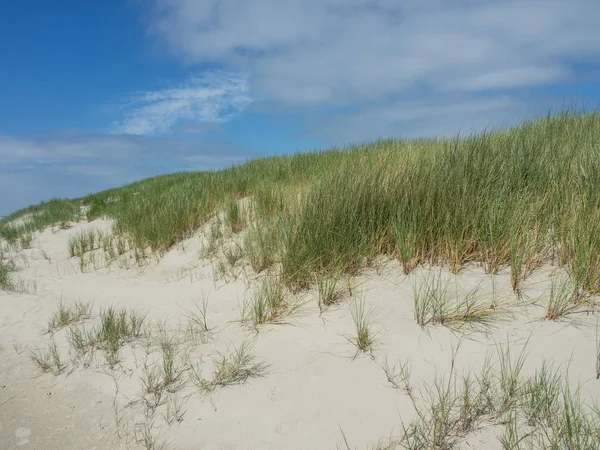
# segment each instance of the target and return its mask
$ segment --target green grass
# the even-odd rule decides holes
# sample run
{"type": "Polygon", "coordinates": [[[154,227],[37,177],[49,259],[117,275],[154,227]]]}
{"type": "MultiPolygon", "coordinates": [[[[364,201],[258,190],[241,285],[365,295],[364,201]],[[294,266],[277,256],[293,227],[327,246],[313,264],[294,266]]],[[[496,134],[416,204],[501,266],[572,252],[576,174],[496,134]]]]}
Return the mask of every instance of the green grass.
{"type": "Polygon", "coordinates": [[[98,249],[105,240],[103,235],[100,231],[93,229],[89,230],[81,231],[77,234],[69,238],[67,243],[70,256],[73,257],[77,256],[81,257],[86,253],[98,249]]]}
{"type": "Polygon", "coordinates": [[[82,358],[87,356],[96,349],[103,349],[106,360],[111,368],[115,367],[120,361],[119,350],[123,345],[141,337],[144,331],[144,325],[146,316],[135,311],[126,309],[117,310],[112,307],[110,307],[100,312],[100,323],[93,327],[72,327],[69,329],[68,340],[71,347],[78,358],[82,358]]]}
{"type": "Polygon", "coordinates": [[[334,277],[320,278],[317,283],[318,293],[318,301],[320,309],[333,305],[339,302],[345,293],[340,278],[336,276],[332,276],[334,277]]]}
{"type": "Polygon", "coordinates": [[[207,379],[202,377],[200,368],[196,367],[191,367],[190,377],[202,393],[208,394],[216,390],[227,386],[246,383],[250,379],[264,376],[267,374],[268,366],[265,362],[257,361],[256,357],[253,355],[251,345],[244,343],[227,354],[219,354],[213,361],[213,370],[211,378],[207,379]]]}
{"type": "Polygon", "coordinates": [[[450,279],[444,279],[441,272],[427,274],[417,283],[413,281],[413,296],[414,316],[418,324],[422,327],[432,324],[437,324],[457,329],[467,326],[483,329],[492,327],[496,321],[500,320],[505,312],[499,307],[495,292],[490,296],[483,295],[479,285],[463,295],[450,288],[450,279]]]}
{"type": "Polygon", "coordinates": [[[0,219],[0,237],[10,243],[18,242],[23,235],[27,235],[33,231],[41,230],[49,226],[78,220],[81,218],[80,207],[82,204],[80,199],[68,200],[70,199],[54,199],[22,209],[0,219]],[[23,223],[16,225],[14,222],[21,218],[23,223]]]}
{"type": "Polygon", "coordinates": [[[372,327],[373,322],[372,317],[373,313],[372,309],[366,310],[364,300],[358,300],[350,305],[350,310],[355,330],[354,335],[348,339],[356,348],[358,352],[366,353],[371,352],[374,342],[374,334],[372,327]]]}
{"type": "Polygon", "coordinates": [[[160,254],[194,233],[211,218],[224,210],[227,224],[235,231],[248,231],[251,236],[244,244],[244,253],[257,273],[276,264],[280,268],[283,282],[292,289],[305,289],[321,277],[344,273],[352,276],[379,254],[399,259],[407,273],[422,263],[446,264],[455,273],[467,262],[479,261],[490,274],[510,264],[513,287],[518,294],[520,285],[534,267],[551,259],[567,269],[577,290],[593,293],[600,292],[600,156],[600,112],[565,111],[538,118],[512,128],[492,130],[459,138],[382,140],[369,144],[331,150],[257,159],[225,170],[163,175],[72,200],[56,200],[19,211],[0,221],[0,236],[9,241],[45,225],[79,219],[81,206],[88,207],[87,219],[107,216],[115,220],[115,234],[126,237],[129,246],[142,258],[150,251],[160,254]],[[32,222],[16,231],[9,222],[30,213],[32,222]],[[242,211],[237,201],[251,196],[247,211],[242,211]],[[245,216],[250,220],[250,229],[245,228],[245,216]]]}
{"type": "Polygon", "coordinates": [[[11,274],[17,270],[14,260],[5,258],[3,254],[0,251],[0,290],[4,290],[9,291],[15,290],[15,282],[11,276],[11,274]]]}
{"type": "Polygon", "coordinates": [[[564,277],[554,277],[551,282],[551,288],[547,306],[547,311],[544,318],[548,320],[557,320],[575,311],[584,303],[584,299],[575,287],[571,279],[563,276],[564,277]]]}
{"type": "Polygon", "coordinates": [[[251,323],[254,327],[268,323],[280,323],[294,310],[294,306],[290,304],[286,301],[284,287],[279,278],[272,276],[267,276],[262,281],[259,287],[255,291],[250,293],[249,297],[244,302],[242,313],[241,322],[246,323],[251,323]]]}
{"type": "Polygon", "coordinates": [[[416,417],[410,424],[403,424],[403,432],[390,448],[451,450],[458,447],[466,436],[489,425],[504,426],[504,433],[497,437],[503,449],[568,449],[579,450],[600,448],[598,441],[600,426],[600,411],[588,405],[580,398],[579,391],[571,388],[566,381],[569,375],[545,361],[533,375],[525,376],[522,372],[526,351],[524,347],[516,356],[512,354],[512,346],[504,344],[497,347],[497,358],[494,363],[491,357],[486,359],[478,376],[457,374],[454,363],[457,353],[453,352],[450,372],[445,376],[434,375],[433,382],[420,388],[418,394],[408,383],[409,370],[405,364],[391,370],[387,363],[384,368],[388,381],[394,388],[407,390],[416,412],[416,417]]]}
{"type": "Polygon", "coordinates": [[[66,365],[61,358],[59,350],[54,340],[53,339],[44,351],[39,349],[31,352],[30,358],[36,367],[41,371],[45,373],[51,373],[56,376],[60,375],[66,369],[66,365]]]}
{"type": "Polygon", "coordinates": [[[68,307],[61,301],[58,306],[57,310],[53,314],[48,324],[47,329],[48,333],[53,333],[65,327],[90,318],[91,317],[92,303],[88,302],[77,301],[72,307],[68,307]]]}

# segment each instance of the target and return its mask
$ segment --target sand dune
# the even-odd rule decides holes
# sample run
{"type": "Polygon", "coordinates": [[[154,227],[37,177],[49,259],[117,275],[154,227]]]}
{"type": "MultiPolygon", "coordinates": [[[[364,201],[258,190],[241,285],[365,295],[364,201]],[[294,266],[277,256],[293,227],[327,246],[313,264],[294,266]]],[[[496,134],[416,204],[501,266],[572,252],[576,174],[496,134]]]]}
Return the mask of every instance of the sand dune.
{"type": "MultiPolygon", "coordinates": [[[[51,228],[34,233],[31,248],[18,251],[19,271],[14,274],[21,282],[21,292],[0,292],[0,440],[2,448],[104,449],[141,448],[198,449],[365,449],[399,440],[411,422],[419,419],[415,406],[426,412],[427,390],[441,377],[453,376],[458,392],[465,374],[480,375],[488,353],[496,362],[499,344],[510,345],[513,361],[523,349],[527,351],[520,377],[532,376],[546,361],[567,374],[573,391],[578,387],[583,403],[600,400],[600,381],[596,380],[596,316],[580,311],[555,321],[543,320],[553,278],[559,270],[545,265],[524,281],[520,300],[511,291],[509,270],[490,276],[478,265],[466,266],[457,277],[437,268],[419,268],[406,277],[396,261],[382,261],[358,277],[340,282],[344,289],[337,304],[320,309],[317,289],[298,294],[284,293],[289,315],[283,314],[276,324],[253,326],[240,321],[245,304],[268,275],[256,275],[239,264],[221,280],[214,261],[199,258],[203,238],[201,232],[173,248],[161,258],[149,258],[140,266],[127,254],[109,264],[100,251],[82,267],[79,257],[69,257],[68,239],[84,230],[111,230],[109,221],[99,220],[65,229],[51,228]],[[495,306],[488,323],[477,327],[452,322],[421,327],[415,320],[414,291],[432,280],[449,280],[448,289],[464,297],[476,291],[483,304],[495,306]],[[141,333],[122,343],[112,369],[101,343],[84,355],[76,353],[68,338],[70,328],[91,329],[110,306],[146,314],[141,333]],[[48,324],[60,306],[91,305],[91,317],[48,333],[48,324]],[[64,368],[43,374],[30,358],[32,350],[44,351],[54,340],[64,368]],[[352,343],[357,334],[352,310],[362,304],[369,315],[369,345],[363,353],[352,343]],[[220,361],[235,366],[236,351],[244,350],[248,359],[238,358],[235,373],[215,373],[220,361]],[[409,362],[411,393],[407,390],[398,368],[409,362]],[[204,300],[208,332],[191,319],[200,317],[204,300]],[[396,378],[390,369],[391,384],[382,367],[387,359],[389,369],[396,366],[396,378]],[[165,353],[172,350],[173,367],[165,368],[165,353]],[[165,381],[167,371],[173,379],[165,381]]],[[[455,437],[456,448],[501,449],[500,439],[507,428],[483,412],[475,417],[476,425],[455,437]]],[[[501,373],[497,362],[491,374],[501,373]]]]}

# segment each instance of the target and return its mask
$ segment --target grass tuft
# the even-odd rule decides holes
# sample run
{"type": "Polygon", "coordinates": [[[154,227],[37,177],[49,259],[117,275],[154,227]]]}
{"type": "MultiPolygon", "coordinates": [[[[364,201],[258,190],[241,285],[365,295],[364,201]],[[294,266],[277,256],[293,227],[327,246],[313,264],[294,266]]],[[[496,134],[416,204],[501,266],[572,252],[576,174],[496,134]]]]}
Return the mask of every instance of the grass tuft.
{"type": "Polygon", "coordinates": [[[30,358],[36,367],[45,373],[49,372],[56,376],[60,375],[66,369],[66,365],[61,358],[59,350],[54,340],[53,339],[45,350],[35,350],[30,353],[30,358]]]}
{"type": "Polygon", "coordinates": [[[557,277],[552,278],[550,295],[548,301],[546,315],[543,317],[548,320],[557,320],[575,311],[582,303],[582,297],[573,284],[572,280],[567,276],[557,277]]]}
{"type": "Polygon", "coordinates": [[[53,333],[67,326],[86,320],[90,318],[93,305],[91,302],[86,302],[78,301],[71,307],[66,307],[62,301],[59,303],[58,308],[53,314],[48,324],[47,329],[47,333],[53,333]]]}
{"type": "Polygon", "coordinates": [[[317,282],[319,301],[319,306],[321,310],[325,307],[333,305],[339,302],[343,296],[345,292],[341,285],[339,277],[334,276],[330,278],[322,278],[317,282]]]}
{"type": "Polygon", "coordinates": [[[284,287],[278,276],[268,276],[263,279],[258,289],[250,293],[250,297],[245,300],[243,305],[241,321],[244,323],[250,323],[254,326],[270,323],[280,323],[290,314],[295,310],[295,306],[286,301],[284,287]]]}
{"type": "Polygon", "coordinates": [[[204,394],[209,394],[216,390],[227,386],[246,383],[249,379],[261,377],[267,374],[268,365],[261,361],[257,361],[255,356],[251,352],[252,348],[248,343],[244,343],[226,355],[220,354],[213,360],[214,368],[210,379],[202,378],[199,368],[192,368],[191,375],[192,379],[200,391],[204,394]]]}
{"type": "Polygon", "coordinates": [[[437,274],[429,273],[418,283],[413,283],[413,294],[414,316],[419,326],[424,327],[430,324],[437,324],[459,329],[467,325],[472,327],[489,328],[505,313],[498,305],[495,292],[491,295],[491,299],[481,293],[481,286],[476,287],[464,295],[451,291],[450,286],[450,280],[444,280],[441,271],[437,274]]]}
{"type": "Polygon", "coordinates": [[[16,285],[13,279],[11,274],[17,270],[14,260],[5,258],[4,254],[0,251],[0,289],[8,291],[16,290],[16,285]]]}
{"type": "Polygon", "coordinates": [[[365,304],[364,300],[356,300],[350,307],[351,316],[355,327],[355,335],[348,339],[357,349],[357,351],[366,353],[371,352],[374,342],[374,334],[372,330],[372,310],[365,310],[365,304]]]}
{"type": "Polygon", "coordinates": [[[114,368],[120,361],[119,350],[123,345],[141,337],[144,331],[143,328],[146,316],[135,311],[126,309],[116,310],[112,306],[100,312],[100,323],[93,328],[73,327],[69,328],[68,340],[77,357],[85,357],[91,352],[97,349],[102,349],[110,368],[114,368]]]}

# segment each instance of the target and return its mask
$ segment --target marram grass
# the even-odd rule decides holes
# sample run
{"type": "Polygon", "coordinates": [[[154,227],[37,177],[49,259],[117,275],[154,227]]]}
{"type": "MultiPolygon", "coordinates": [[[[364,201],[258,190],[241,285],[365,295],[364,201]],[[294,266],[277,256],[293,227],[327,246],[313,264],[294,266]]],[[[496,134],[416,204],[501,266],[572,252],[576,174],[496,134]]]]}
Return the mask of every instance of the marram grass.
{"type": "Polygon", "coordinates": [[[114,218],[117,235],[126,235],[131,247],[161,253],[191,235],[217,213],[225,210],[236,233],[251,225],[254,235],[245,244],[258,271],[277,263],[283,280],[291,288],[302,288],[314,283],[315,275],[352,274],[380,254],[400,259],[406,273],[422,263],[446,264],[455,272],[467,261],[480,261],[490,273],[510,264],[513,287],[517,293],[522,280],[536,267],[548,260],[568,269],[577,290],[592,292],[600,291],[600,112],[584,113],[566,111],[548,115],[512,128],[488,131],[459,139],[380,140],[371,144],[340,149],[258,159],[220,171],[179,173],[159,176],[73,200],[55,200],[19,211],[0,221],[0,237],[15,241],[21,233],[80,218],[84,210],[89,220],[103,216],[114,218]],[[234,202],[250,196],[248,223],[241,220],[234,202]],[[24,225],[14,226],[14,220],[27,215],[32,219],[24,225]],[[258,234],[256,228],[270,231],[258,234]]]}

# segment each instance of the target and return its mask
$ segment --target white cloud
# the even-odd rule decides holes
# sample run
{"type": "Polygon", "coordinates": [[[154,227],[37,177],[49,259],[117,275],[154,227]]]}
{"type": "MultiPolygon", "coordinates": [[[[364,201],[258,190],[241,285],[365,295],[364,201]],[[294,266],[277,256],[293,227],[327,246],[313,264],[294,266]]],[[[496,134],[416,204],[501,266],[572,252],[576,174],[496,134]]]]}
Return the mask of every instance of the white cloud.
{"type": "Polygon", "coordinates": [[[172,51],[189,62],[217,62],[251,72],[254,92],[266,99],[294,106],[327,106],[379,101],[388,97],[421,89],[433,96],[439,93],[517,88],[568,80],[572,75],[569,62],[596,59],[600,56],[600,32],[596,18],[600,16],[600,2],[595,0],[256,0],[157,0],[149,30],[168,44],[172,51]]]}
{"type": "Polygon", "coordinates": [[[150,176],[184,170],[207,170],[224,168],[244,161],[245,157],[234,145],[223,139],[202,139],[148,138],[136,136],[87,134],[79,131],[70,131],[37,138],[28,138],[13,136],[0,136],[0,191],[12,194],[0,196],[0,216],[5,215],[16,209],[56,196],[78,196],[127,183],[150,176]]]}
{"type": "Polygon", "coordinates": [[[248,91],[248,77],[235,73],[228,73],[220,71],[209,71],[198,77],[192,77],[179,86],[138,93],[132,96],[131,100],[121,107],[126,111],[125,119],[114,124],[113,132],[117,134],[148,135],[170,132],[173,126],[181,122],[187,122],[215,124],[222,123],[232,118],[247,108],[251,101],[248,91]]]}

